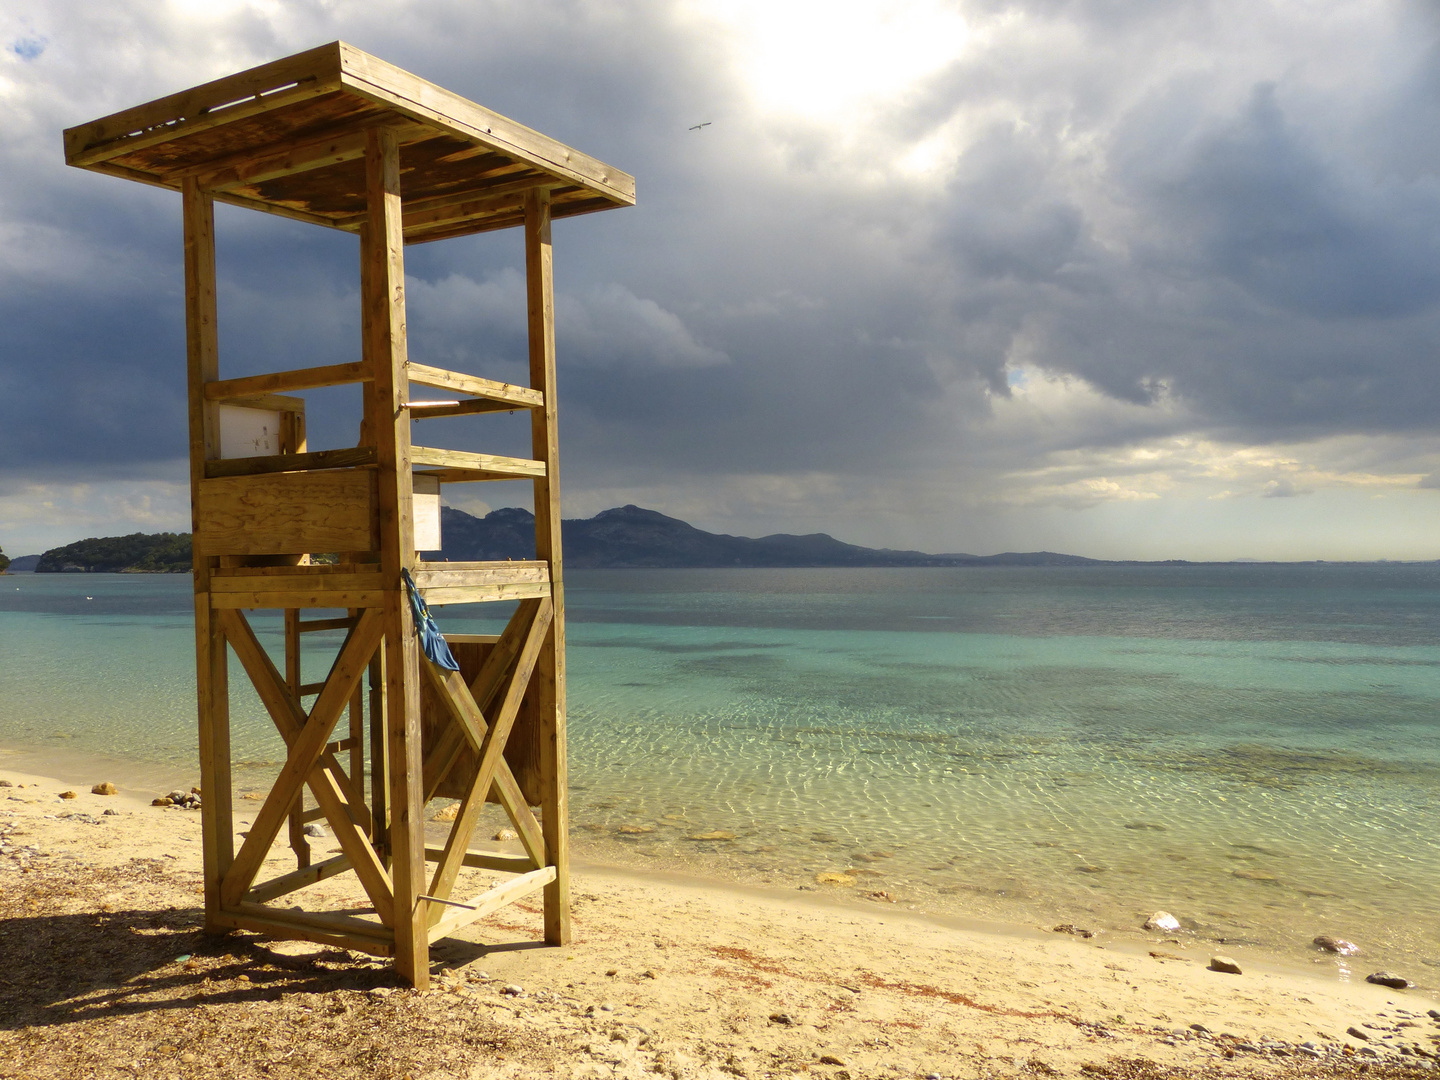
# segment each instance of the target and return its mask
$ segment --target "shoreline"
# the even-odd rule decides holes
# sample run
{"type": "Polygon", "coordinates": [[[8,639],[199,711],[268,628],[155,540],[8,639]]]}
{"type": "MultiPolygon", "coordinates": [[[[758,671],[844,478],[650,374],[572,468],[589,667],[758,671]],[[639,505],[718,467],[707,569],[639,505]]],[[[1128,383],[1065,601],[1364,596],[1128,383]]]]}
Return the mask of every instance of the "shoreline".
{"type": "MultiPolygon", "coordinates": [[[[574,862],[576,942],[565,948],[537,947],[538,909],[527,905],[506,909],[436,947],[437,988],[423,995],[395,987],[387,965],[336,950],[232,935],[212,942],[198,933],[199,813],[150,806],[144,792],[94,796],[86,785],[0,767],[0,837],[1,934],[108,933],[126,948],[160,952],[127,965],[115,950],[50,951],[40,958],[57,988],[40,994],[14,981],[0,985],[17,1020],[0,1024],[0,1076],[62,1075],[79,1065],[131,1053],[141,1074],[167,1045],[194,1056],[183,1075],[292,1075],[210,1047],[156,1034],[180,1001],[203,1008],[205,1030],[271,1015],[277,1031],[341,1002],[347,1016],[380,1023],[403,1004],[407,1019],[495,1027],[534,1049],[521,1060],[494,1061],[481,1046],[465,1072],[435,1044],[394,1043],[413,1076],[614,1075],[635,1071],[690,1076],[976,1076],[1000,1074],[1109,1075],[1281,1074],[1302,1067],[1342,1073],[1367,1065],[1371,1075],[1433,1075],[1440,1046],[1440,1004],[1434,995],[1351,982],[1244,957],[1241,976],[1210,971],[1204,943],[1077,938],[1031,927],[839,902],[832,896],[574,862]],[[64,1040],[41,1037],[63,1018],[64,1040]],[[317,965],[325,967],[324,992],[314,989],[317,965]],[[542,1044],[565,1052],[546,1065],[542,1044]]],[[[307,891],[307,902],[354,903],[355,890],[339,877],[307,891]]],[[[271,851],[277,871],[294,865],[288,848],[271,851]]],[[[328,1075],[353,1074],[332,1061],[328,1075]]]]}
{"type": "MultiPolygon", "coordinates": [[[[713,860],[707,864],[658,857],[612,836],[596,837],[572,822],[571,865],[578,871],[645,882],[670,882],[677,886],[748,894],[776,901],[927,921],[969,932],[1006,936],[1053,936],[1058,926],[1073,926],[1078,939],[1103,942],[1105,946],[1143,956],[1151,949],[1181,948],[1195,956],[1205,950],[1223,953],[1251,967],[1342,985],[1359,980],[1384,965],[1363,953],[1352,959],[1308,948],[1304,960],[1293,950],[1251,940],[1216,941],[1184,929],[1168,935],[1143,930],[1144,912],[1130,922],[1076,917],[1076,912],[1057,906],[1039,911],[1016,902],[978,911],[957,903],[934,903],[942,897],[900,894],[854,886],[838,887],[817,883],[826,873],[776,882],[772,876],[723,866],[713,860]]],[[[138,799],[147,812],[149,800],[175,789],[187,790],[199,781],[195,767],[136,761],[115,755],[66,750],[61,756],[49,748],[26,748],[0,742],[0,779],[19,772],[54,785],[68,786],[84,796],[94,782],[128,777],[121,794],[138,799]]],[[[1411,983],[1411,991],[1440,996],[1440,977],[1408,968],[1401,972],[1411,983]]],[[[431,841],[443,845],[446,825],[434,823],[432,806],[431,841]]],[[[235,790],[237,826],[248,804],[239,798],[246,785],[239,783],[235,790]]],[[[269,778],[259,769],[256,776],[268,787],[269,778]]],[[[477,840],[486,830],[483,820],[476,832],[477,840]]],[[[1308,947],[1312,933],[1301,933],[1308,947]]]]}

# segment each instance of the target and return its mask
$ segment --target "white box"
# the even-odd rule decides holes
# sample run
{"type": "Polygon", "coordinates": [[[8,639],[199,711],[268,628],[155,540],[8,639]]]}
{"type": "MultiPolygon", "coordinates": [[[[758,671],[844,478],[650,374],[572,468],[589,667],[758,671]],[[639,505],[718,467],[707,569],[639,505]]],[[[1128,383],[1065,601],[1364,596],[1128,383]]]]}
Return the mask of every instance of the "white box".
{"type": "Polygon", "coordinates": [[[442,547],[441,530],[441,511],[440,484],[438,478],[417,474],[413,479],[413,513],[415,545],[416,551],[436,551],[442,547]]]}
{"type": "Polygon", "coordinates": [[[221,404],[219,408],[220,456],[227,459],[262,456],[280,455],[281,413],[277,410],[268,410],[221,404]]]}

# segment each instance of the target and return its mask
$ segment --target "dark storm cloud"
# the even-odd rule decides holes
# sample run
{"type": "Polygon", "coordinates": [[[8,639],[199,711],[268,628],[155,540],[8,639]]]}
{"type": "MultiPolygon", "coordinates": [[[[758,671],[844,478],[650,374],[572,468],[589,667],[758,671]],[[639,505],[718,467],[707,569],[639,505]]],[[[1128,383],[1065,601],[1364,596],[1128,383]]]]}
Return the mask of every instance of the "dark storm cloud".
{"type": "MultiPolygon", "coordinates": [[[[735,43],[687,7],[662,4],[287,5],[279,15],[245,9],[192,24],[122,3],[100,12],[55,1],[7,33],[45,48],[11,47],[2,75],[24,88],[0,152],[8,256],[1,265],[0,454],[11,471],[65,463],[132,468],[183,454],[183,315],[179,281],[178,198],[62,167],[60,127],[338,36],[637,175],[638,207],[556,224],[565,468],[571,492],[626,476],[656,483],[825,472],[862,485],[925,471],[963,487],[1056,450],[1104,449],[1159,435],[1191,433],[1258,443],[1361,432],[1434,432],[1440,409],[1440,197],[1434,26],[1421,9],[1381,3],[1362,34],[1283,4],[1032,3],[964,6],[978,36],[954,61],[895,99],[837,118],[787,115],[753,100],[734,60],[735,43]],[[1018,370],[1070,377],[1135,410],[1056,421],[1041,440],[998,433],[990,419],[1018,370]]],[[[220,215],[223,359],[228,374],[350,359],[359,350],[354,239],[231,210],[220,215]]],[[[525,370],[519,237],[499,235],[410,249],[412,356],[512,379],[525,370]]],[[[350,425],[317,419],[316,445],[354,442],[350,425]]]]}

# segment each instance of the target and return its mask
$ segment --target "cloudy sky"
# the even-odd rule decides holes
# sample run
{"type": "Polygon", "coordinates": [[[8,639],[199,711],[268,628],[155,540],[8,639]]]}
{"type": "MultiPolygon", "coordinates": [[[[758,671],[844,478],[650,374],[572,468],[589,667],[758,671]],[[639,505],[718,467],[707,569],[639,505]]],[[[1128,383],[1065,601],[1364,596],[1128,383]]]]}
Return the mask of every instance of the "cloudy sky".
{"type": "MultiPolygon", "coordinates": [[[[187,528],[179,196],[63,166],[62,128],[339,37],[636,175],[638,207],[556,223],[562,470],[568,517],[632,501],[725,533],[826,531],[853,542],[939,551],[1060,550],[1108,558],[1440,558],[1440,8],[1397,0],[1062,0],[864,3],[726,0],[515,2],[366,0],[13,0],[0,13],[0,543],[13,556],[89,535],[187,528]]],[[[355,238],[225,207],[218,214],[224,375],[351,360],[359,353],[355,238]]],[[[523,293],[519,234],[494,234],[409,249],[411,358],[514,380],[523,370],[523,293]]],[[[310,395],[314,448],[354,444],[352,404],[339,391],[310,395]]],[[[454,422],[452,446],[515,452],[519,428],[496,417],[454,422]]],[[[520,484],[446,489],[449,502],[472,511],[527,502],[520,484]]]]}

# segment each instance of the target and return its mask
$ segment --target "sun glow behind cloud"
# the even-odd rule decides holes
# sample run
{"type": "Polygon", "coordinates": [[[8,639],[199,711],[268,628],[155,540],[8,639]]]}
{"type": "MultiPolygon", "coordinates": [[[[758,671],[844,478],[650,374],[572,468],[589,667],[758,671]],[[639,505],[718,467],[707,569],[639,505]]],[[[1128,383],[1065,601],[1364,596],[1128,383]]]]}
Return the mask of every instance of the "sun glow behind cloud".
{"type": "Polygon", "coordinates": [[[731,39],[744,84],[761,113],[824,123],[844,123],[857,112],[868,112],[900,98],[920,80],[939,70],[962,54],[970,33],[965,19],[950,6],[929,2],[869,4],[817,2],[813,0],[694,0],[692,11],[721,28],[731,39]]]}

